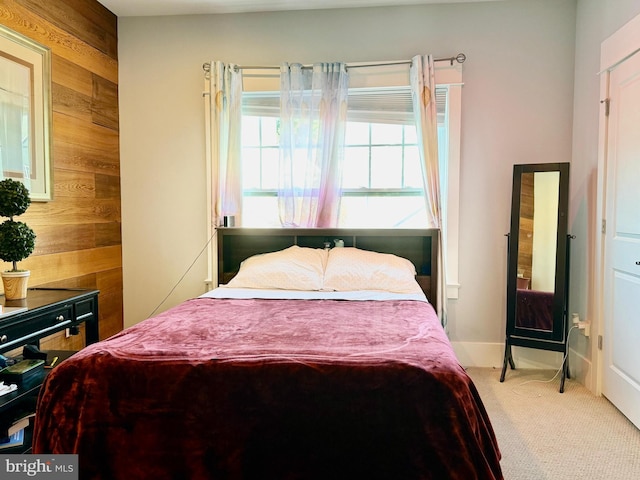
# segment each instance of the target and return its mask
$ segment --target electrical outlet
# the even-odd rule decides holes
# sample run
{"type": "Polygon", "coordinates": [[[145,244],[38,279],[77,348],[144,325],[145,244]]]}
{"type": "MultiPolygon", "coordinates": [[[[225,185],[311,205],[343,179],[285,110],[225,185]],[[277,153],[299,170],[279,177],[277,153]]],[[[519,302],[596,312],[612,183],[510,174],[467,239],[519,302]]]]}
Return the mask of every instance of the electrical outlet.
{"type": "Polygon", "coordinates": [[[590,322],[586,321],[579,321],[577,324],[578,328],[584,332],[582,333],[586,336],[584,337],[589,337],[590,335],[590,322]]]}

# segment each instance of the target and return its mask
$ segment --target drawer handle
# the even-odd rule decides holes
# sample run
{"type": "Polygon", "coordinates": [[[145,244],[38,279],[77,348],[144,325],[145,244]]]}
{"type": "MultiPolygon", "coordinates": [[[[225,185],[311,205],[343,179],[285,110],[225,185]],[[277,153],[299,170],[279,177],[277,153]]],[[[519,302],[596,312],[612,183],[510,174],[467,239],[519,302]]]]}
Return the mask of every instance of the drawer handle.
{"type": "Polygon", "coordinates": [[[56,319],[59,323],[60,322],[64,321],[64,316],[62,315],[60,315],[56,317],[56,319]]]}
{"type": "Polygon", "coordinates": [[[6,334],[2,334],[4,335],[0,336],[0,343],[4,343],[7,342],[8,338],[6,334]]]}

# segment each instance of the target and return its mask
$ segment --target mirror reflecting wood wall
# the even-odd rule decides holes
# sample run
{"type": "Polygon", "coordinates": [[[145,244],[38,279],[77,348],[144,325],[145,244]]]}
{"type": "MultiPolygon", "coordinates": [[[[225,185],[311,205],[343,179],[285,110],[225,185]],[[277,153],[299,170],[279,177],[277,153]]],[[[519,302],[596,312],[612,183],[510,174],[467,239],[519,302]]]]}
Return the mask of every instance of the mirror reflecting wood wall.
{"type": "MultiPolygon", "coordinates": [[[[501,381],[504,381],[507,365],[515,368],[511,347],[518,346],[565,352],[567,328],[568,259],[567,214],[568,207],[569,163],[514,165],[511,222],[511,229],[508,235],[507,314],[505,353],[501,381]]],[[[569,368],[564,361],[561,391],[569,368]]]]}
{"type": "Polygon", "coordinates": [[[516,323],[518,327],[549,331],[553,329],[551,308],[555,286],[557,250],[559,186],[560,171],[545,171],[543,172],[523,172],[520,176],[520,208],[518,225],[516,295],[516,323]],[[540,312],[531,308],[539,305],[543,308],[540,312]]]}

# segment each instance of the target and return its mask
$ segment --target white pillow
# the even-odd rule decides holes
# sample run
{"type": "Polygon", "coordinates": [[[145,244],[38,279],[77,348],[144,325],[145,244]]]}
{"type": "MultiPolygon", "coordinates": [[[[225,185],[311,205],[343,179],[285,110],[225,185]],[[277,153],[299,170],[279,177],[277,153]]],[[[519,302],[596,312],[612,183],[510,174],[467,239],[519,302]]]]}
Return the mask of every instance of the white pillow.
{"type": "Polygon", "coordinates": [[[365,290],[377,290],[398,293],[423,293],[415,278],[416,272],[414,264],[407,259],[391,254],[387,254],[358,249],[351,247],[335,248],[330,250],[324,277],[324,290],[342,291],[365,290]]]}
{"type": "Polygon", "coordinates": [[[237,288],[303,290],[311,291],[322,290],[323,275],[328,253],[321,249],[292,246],[284,250],[252,256],[243,261],[240,266],[238,274],[227,284],[228,287],[237,288]]]}

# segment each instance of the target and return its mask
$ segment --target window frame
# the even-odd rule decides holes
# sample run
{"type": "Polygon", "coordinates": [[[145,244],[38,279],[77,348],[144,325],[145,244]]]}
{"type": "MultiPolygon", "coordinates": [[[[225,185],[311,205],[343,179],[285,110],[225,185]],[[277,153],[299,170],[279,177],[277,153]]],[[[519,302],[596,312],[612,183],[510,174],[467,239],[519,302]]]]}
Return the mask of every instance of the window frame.
{"type": "Polygon", "coordinates": [[[442,67],[436,66],[435,76],[437,85],[448,87],[447,117],[448,127],[448,158],[445,176],[447,187],[447,196],[444,202],[445,213],[442,220],[446,223],[446,236],[445,240],[447,256],[446,261],[447,299],[455,299],[459,298],[459,216],[460,194],[460,164],[461,142],[462,92],[462,65],[456,64],[442,67]]]}

